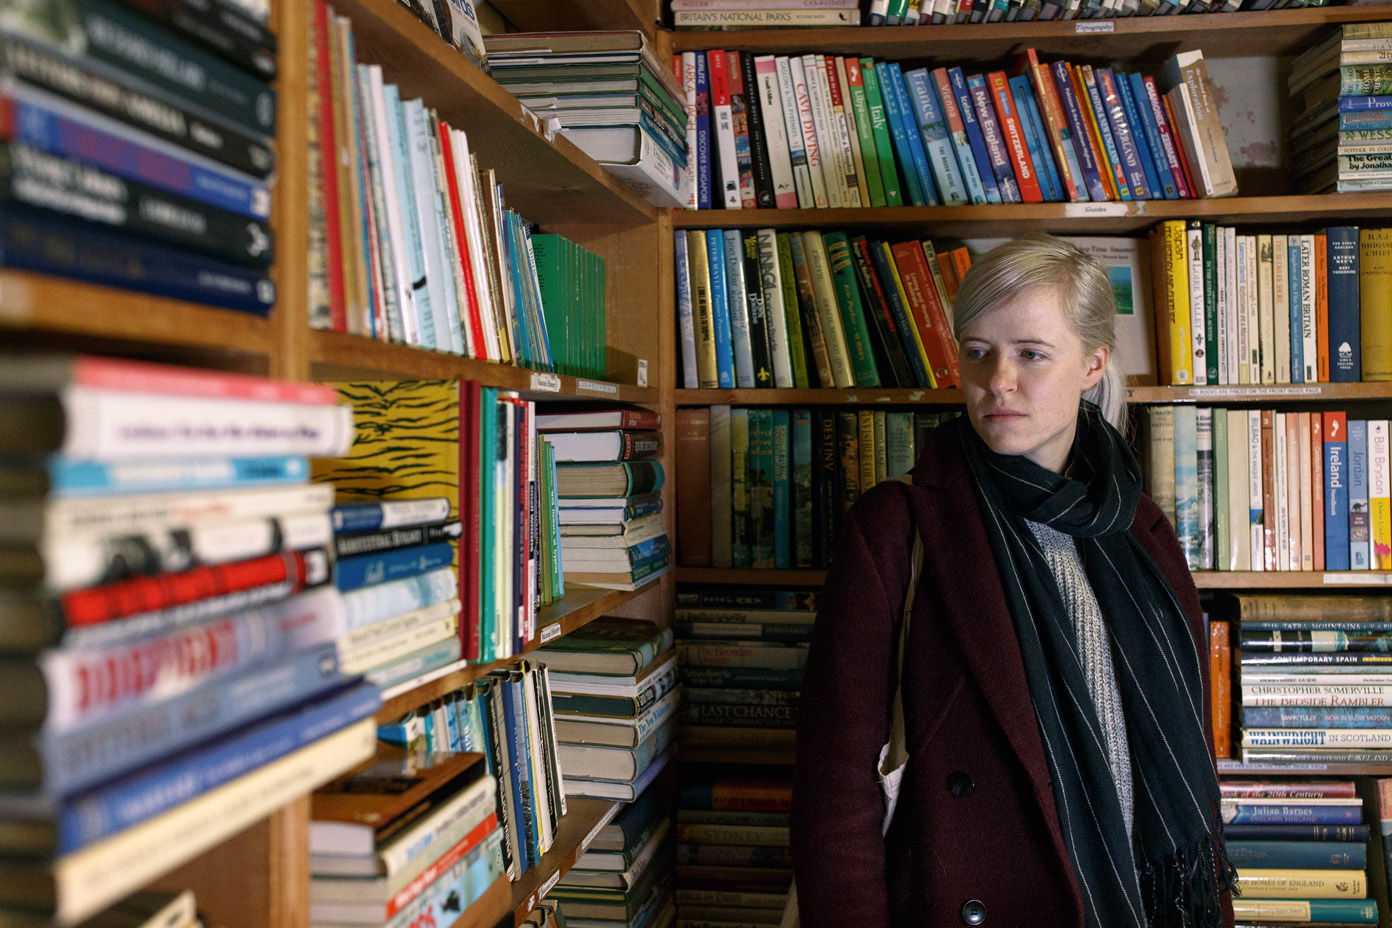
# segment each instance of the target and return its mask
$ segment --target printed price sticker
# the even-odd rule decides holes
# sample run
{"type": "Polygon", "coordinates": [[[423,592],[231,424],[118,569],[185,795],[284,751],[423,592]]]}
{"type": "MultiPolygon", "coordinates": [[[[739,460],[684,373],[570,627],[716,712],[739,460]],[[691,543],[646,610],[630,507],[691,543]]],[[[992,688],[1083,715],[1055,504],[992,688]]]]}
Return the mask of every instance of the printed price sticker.
{"type": "Polygon", "coordinates": [[[561,872],[558,870],[547,879],[538,890],[538,899],[544,899],[547,894],[557,883],[561,876],[561,872]]]}
{"type": "Polygon", "coordinates": [[[1323,584],[1328,585],[1375,585],[1392,586],[1392,573],[1385,573],[1358,571],[1352,572],[1326,573],[1323,577],[1323,584]]]}
{"type": "Polygon", "coordinates": [[[1324,394],[1325,388],[1320,385],[1303,386],[1201,386],[1189,388],[1187,392],[1190,399],[1238,398],[1254,398],[1292,396],[1319,396],[1324,394]]]}
{"type": "Polygon", "coordinates": [[[1080,21],[1075,23],[1075,34],[1090,34],[1115,33],[1115,24],[1111,21],[1080,21]]]}
{"type": "Polygon", "coordinates": [[[588,848],[609,820],[611,816],[605,816],[602,820],[596,823],[582,841],[579,846],[577,856],[585,853],[588,848]]]}
{"type": "Polygon", "coordinates": [[[637,385],[641,387],[648,387],[648,363],[646,359],[639,359],[637,371],[637,385]]]}
{"type": "Polygon", "coordinates": [[[582,379],[577,379],[576,384],[576,388],[577,392],[595,394],[607,396],[618,396],[618,386],[612,383],[598,382],[582,379]]]}
{"type": "Polygon", "coordinates": [[[544,645],[562,635],[562,625],[559,621],[544,627],[540,633],[540,644],[544,645]]]}
{"type": "Polygon", "coordinates": [[[558,374],[533,372],[530,378],[530,389],[534,391],[558,393],[561,388],[561,379],[558,374]]]}
{"type": "Polygon", "coordinates": [[[1064,213],[1067,218],[1142,216],[1146,214],[1146,201],[1124,201],[1122,202],[1103,202],[1099,203],[1091,202],[1068,203],[1064,204],[1064,213]]]}

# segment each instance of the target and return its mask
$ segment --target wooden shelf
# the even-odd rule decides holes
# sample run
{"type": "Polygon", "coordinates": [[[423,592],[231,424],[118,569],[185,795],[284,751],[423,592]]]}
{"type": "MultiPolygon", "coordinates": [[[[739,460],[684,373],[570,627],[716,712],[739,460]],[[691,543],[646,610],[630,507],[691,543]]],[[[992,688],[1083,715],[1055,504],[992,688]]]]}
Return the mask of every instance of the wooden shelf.
{"type": "Polygon", "coordinates": [[[520,925],[575,862],[589,847],[602,827],[608,823],[618,811],[620,804],[611,800],[580,797],[567,797],[567,813],[562,817],[552,849],[543,856],[537,864],[512,885],[512,920],[504,923],[513,926],[520,925]]]}
{"type": "Polygon", "coordinates": [[[433,671],[420,678],[383,690],[383,703],[375,715],[380,724],[394,722],[407,712],[462,687],[484,675],[532,652],[542,645],[571,632],[646,592],[647,586],[631,592],[567,586],[566,595],[556,603],[542,608],[537,619],[538,636],[519,654],[490,663],[469,663],[461,661],[433,671]]]}
{"type": "Polygon", "coordinates": [[[1373,571],[1326,572],[1304,571],[1274,572],[1233,571],[1193,571],[1193,578],[1198,589],[1305,589],[1329,591],[1356,588],[1392,588],[1392,573],[1373,571]]]}
{"type": "Polygon", "coordinates": [[[677,406],[740,405],[795,405],[818,406],[841,405],[961,405],[964,401],[962,391],[956,388],[934,390],[891,388],[859,388],[833,389],[735,389],[675,390],[677,406]]]}
{"type": "Polygon", "coordinates": [[[487,385],[521,392],[534,400],[577,398],[653,405],[659,401],[659,389],[566,376],[537,373],[523,368],[472,359],[431,350],[374,340],[366,337],[335,332],[315,331],[308,334],[308,348],[312,378],[323,381],[362,379],[433,378],[444,379],[457,378],[481,381],[487,385]]]}
{"type": "Polygon", "coordinates": [[[266,356],[278,342],[269,320],[247,313],[195,304],[142,293],[45,275],[7,269],[0,271],[0,326],[30,332],[138,343],[144,348],[192,348],[266,356]]]}
{"type": "Polygon", "coordinates": [[[1153,404],[1191,402],[1214,403],[1259,403],[1305,401],[1355,400],[1381,400],[1392,399],[1392,383],[1360,382],[1361,383],[1283,384],[1244,386],[1148,386],[1127,388],[1127,402],[1135,404],[1153,404]]]}
{"type": "Polygon", "coordinates": [[[508,205],[533,222],[584,222],[617,227],[629,227],[653,222],[657,211],[523,105],[518,100],[431,31],[397,0],[336,0],[334,10],[352,19],[358,62],[381,65],[386,82],[399,84],[402,100],[421,97],[449,123],[467,134],[471,152],[477,155],[480,167],[494,169],[504,186],[508,205]]]}
{"type": "Polygon", "coordinates": [[[988,237],[1037,229],[1060,233],[1139,233],[1167,219],[1201,219],[1208,222],[1236,225],[1267,225],[1279,222],[1282,228],[1301,223],[1357,223],[1367,220],[1381,223],[1392,206],[1392,193],[1372,192],[1321,195],[1247,196],[1214,199],[1154,200],[1096,203],[1059,203],[918,207],[883,207],[831,209],[673,210],[673,227],[687,229],[758,228],[792,229],[829,228],[908,235],[913,230],[958,237],[988,237]]]}
{"type": "Polygon", "coordinates": [[[671,33],[673,52],[717,48],[780,54],[815,50],[823,54],[869,56],[892,60],[949,60],[955,63],[1011,61],[1027,47],[1040,47],[1049,58],[1066,56],[1094,64],[1137,60],[1158,61],[1184,50],[1201,49],[1208,58],[1291,55],[1325,34],[1331,25],[1347,22],[1382,21],[1392,18],[1392,11],[1379,6],[1350,6],[1291,10],[1089,20],[896,27],[859,27],[671,33]]]}
{"type": "Polygon", "coordinates": [[[801,587],[819,586],[825,582],[827,572],[823,570],[807,569],[782,570],[772,569],[682,567],[678,566],[671,571],[677,583],[758,585],[801,587]]]}
{"type": "Polygon", "coordinates": [[[551,31],[642,30],[651,38],[654,34],[658,23],[658,6],[655,0],[588,0],[566,3],[538,3],[533,0],[491,0],[490,5],[520,31],[529,32],[551,31]]]}

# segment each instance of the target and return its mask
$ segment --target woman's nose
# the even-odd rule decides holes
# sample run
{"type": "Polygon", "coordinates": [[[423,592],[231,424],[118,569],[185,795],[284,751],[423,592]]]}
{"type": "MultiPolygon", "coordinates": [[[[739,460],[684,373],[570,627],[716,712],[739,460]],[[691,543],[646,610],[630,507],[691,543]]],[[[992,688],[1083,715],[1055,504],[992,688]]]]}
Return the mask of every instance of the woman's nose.
{"type": "Polygon", "coordinates": [[[1016,377],[1014,367],[1008,358],[998,357],[993,364],[988,382],[991,394],[995,396],[1002,396],[1014,391],[1016,384],[1016,377]]]}

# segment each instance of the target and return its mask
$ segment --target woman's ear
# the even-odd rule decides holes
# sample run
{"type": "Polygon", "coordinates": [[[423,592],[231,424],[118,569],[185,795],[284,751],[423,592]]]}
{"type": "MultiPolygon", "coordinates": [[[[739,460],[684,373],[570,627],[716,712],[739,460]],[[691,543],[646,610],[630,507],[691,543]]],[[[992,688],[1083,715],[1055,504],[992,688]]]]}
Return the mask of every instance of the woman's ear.
{"type": "Polygon", "coordinates": [[[1103,345],[1093,350],[1087,358],[1087,371],[1085,376],[1086,388],[1090,388],[1100,381],[1106,370],[1110,355],[1110,347],[1103,345]]]}

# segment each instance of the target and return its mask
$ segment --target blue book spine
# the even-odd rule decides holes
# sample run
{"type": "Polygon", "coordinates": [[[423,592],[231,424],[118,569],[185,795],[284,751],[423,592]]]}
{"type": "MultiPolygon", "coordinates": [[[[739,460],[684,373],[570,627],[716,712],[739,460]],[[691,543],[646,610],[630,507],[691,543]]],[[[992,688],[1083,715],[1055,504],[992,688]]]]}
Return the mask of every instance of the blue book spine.
{"type": "Polygon", "coordinates": [[[941,205],[941,199],[931,172],[921,137],[917,130],[916,120],[911,107],[901,68],[896,62],[890,65],[890,72],[893,76],[892,89],[898,109],[898,114],[903,126],[914,168],[917,173],[927,205],[932,206],[941,205]]]}
{"type": "Polygon", "coordinates": [[[1137,105],[1132,86],[1131,80],[1134,75],[1117,72],[1114,77],[1141,161],[1150,197],[1154,199],[1170,198],[1165,191],[1155,154],[1158,150],[1158,138],[1152,139],[1150,126],[1146,121],[1142,111],[1137,105]]]}
{"type": "Polygon", "coordinates": [[[718,382],[719,388],[734,388],[736,385],[731,326],[726,281],[724,236],[722,230],[714,229],[706,232],[709,273],[714,321],[718,382]]]}
{"type": "Polygon", "coordinates": [[[1148,199],[1152,197],[1152,187],[1148,182],[1138,143],[1142,132],[1131,119],[1124,103],[1120,85],[1125,83],[1124,76],[1119,81],[1113,72],[1104,68],[1093,72],[1097,93],[1101,98],[1131,194],[1133,199],[1148,199]]]}
{"type": "Polygon", "coordinates": [[[1175,406],[1174,449],[1176,531],[1190,569],[1200,569],[1201,539],[1199,521],[1197,441],[1197,409],[1192,406],[1175,406]]]}
{"type": "Polygon", "coordinates": [[[891,72],[891,66],[885,62],[876,62],[875,68],[882,94],[885,111],[899,165],[907,187],[911,206],[928,206],[922,184],[909,144],[905,121],[900,111],[898,90],[900,83],[891,72]]]}
{"type": "Polygon", "coordinates": [[[359,588],[343,595],[342,600],[346,618],[346,629],[351,631],[391,617],[446,601],[458,595],[458,582],[453,569],[446,567],[415,576],[359,588]]]}
{"type": "Polygon", "coordinates": [[[392,500],[381,503],[352,503],[337,505],[331,511],[333,530],[337,535],[424,524],[443,521],[449,517],[449,504],[447,499],[441,498],[414,500],[392,500]]]}
{"type": "Polygon", "coordinates": [[[1256,728],[1392,728],[1392,707],[1378,706],[1328,707],[1272,706],[1250,706],[1242,708],[1242,722],[1245,727],[1256,728]]]}
{"type": "Polygon", "coordinates": [[[1364,112],[1369,111],[1392,110],[1392,96],[1378,96],[1348,97],[1340,96],[1338,108],[1340,113],[1364,112]]]}
{"type": "Polygon", "coordinates": [[[340,591],[349,591],[365,586],[416,576],[454,563],[452,547],[449,543],[438,543],[353,557],[341,558],[337,561],[336,584],[340,591]]]}
{"type": "Polygon", "coordinates": [[[117,462],[72,459],[55,455],[47,463],[50,495],[54,498],[67,498],[160,492],[256,487],[304,483],[309,475],[308,459],[300,456],[278,456],[247,458],[216,458],[163,461],[145,459],[117,462]]]}
{"type": "Polygon", "coordinates": [[[773,471],[774,566],[779,569],[789,569],[793,567],[791,535],[791,524],[792,514],[789,510],[791,497],[790,468],[790,416],[787,408],[777,408],[773,410],[772,435],[773,471]]]}
{"type": "Polygon", "coordinates": [[[1325,571],[1343,571],[1350,570],[1347,469],[1348,446],[1346,435],[1335,433],[1341,420],[1333,416],[1325,415],[1324,464],[1324,499],[1325,571]]]}
{"type": "Polygon", "coordinates": [[[38,791],[50,797],[68,796],[291,705],[306,701],[341,683],[336,647],[330,644],[270,665],[264,665],[164,701],[127,711],[60,734],[39,734],[38,744],[44,776],[38,791]]]}
{"type": "Polygon", "coordinates": [[[1110,177],[1120,200],[1129,200],[1133,198],[1127,177],[1123,155],[1114,135],[1107,108],[1095,79],[1089,80],[1085,77],[1086,71],[1080,71],[1079,77],[1086,96],[1078,102],[1086,119],[1087,110],[1091,110],[1101,142],[1101,157],[1106,160],[1098,165],[1099,171],[1110,177]]]}
{"type": "Polygon", "coordinates": [[[1232,864],[1239,868],[1283,868],[1306,869],[1340,868],[1365,869],[1367,865],[1366,844],[1353,842],[1277,841],[1242,841],[1226,841],[1225,848],[1232,864]]]}
{"type": "Polygon", "coordinates": [[[1361,822],[1362,807],[1357,805],[1303,805],[1296,801],[1289,803],[1275,803],[1247,804],[1239,802],[1231,804],[1225,801],[1223,805],[1223,820],[1225,824],[1357,824],[1361,822]]]}
{"type": "Polygon", "coordinates": [[[696,117],[697,159],[696,180],[698,209],[708,209],[712,208],[711,141],[711,108],[708,66],[705,54],[698,52],[695,56],[696,78],[696,117]]]}
{"type": "Polygon", "coordinates": [[[250,175],[235,171],[129,126],[42,91],[13,84],[3,93],[11,105],[9,136],[51,153],[93,164],[122,176],[256,219],[267,219],[271,210],[269,188],[250,175]]]}
{"type": "Polygon", "coordinates": [[[736,387],[746,389],[758,386],[756,381],[750,317],[746,295],[746,287],[758,283],[746,281],[742,230],[723,230],[725,289],[736,387]]]}
{"type": "Polygon", "coordinates": [[[430,348],[435,348],[434,327],[421,238],[411,154],[408,147],[404,109],[397,84],[385,84],[384,88],[385,118],[393,154],[397,188],[398,205],[405,244],[408,274],[412,293],[411,308],[413,320],[406,328],[416,337],[411,343],[430,348]]]}
{"type": "Polygon", "coordinates": [[[1002,202],[1001,192],[997,184],[991,157],[987,149],[985,139],[978,121],[971,95],[968,89],[963,71],[960,67],[952,67],[947,72],[957,107],[964,125],[974,161],[977,167],[979,180],[982,184],[986,201],[993,204],[1002,202]]]}
{"type": "Polygon", "coordinates": [[[524,872],[538,856],[536,827],[537,823],[533,814],[530,744],[522,687],[524,683],[521,674],[500,674],[501,696],[503,700],[505,731],[508,754],[508,769],[504,775],[509,776],[512,784],[513,809],[519,837],[518,848],[519,866],[524,872]]]}
{"type": "Polygon", "coordinates": [[[79,279],[94,283],[231,309],[266,317],[275,301],[275,288],[271,280],[259,271],[188,253],[125,235],[103,231],[80,220],[55,219],[41,211],[10,204],[0,228],[0,265],[79,279]]]}
{"type": "Polygon", "coordinates": [[[1066,199],[1051,148],[1043,131],[1039,109],[1028,79],[1024,74],[1009,78],[1008,82],[1016,111],[1024,132],[1027,148],[1046,201],[1057,202],[1066,199]]]}
{"type": "Polygon", "coordinates": [[[810,410],[800,408],[793,410],[791,430],[791,526],[794,568],[812,568],[813,562],[812,450],[812,422],[810,410]]]}
{"type": "Polygon", "coordinates": [[[908,96],[910,100],[931,171],[934,175],[943,205],[963,205],[969,201],[964,178],[949,136],[946,121],[927,70],[921,68],[903,74],[908,96]]]}
{"type": "Polygon", "coordinates": [[[1064,110],[1069,129],[1069,136],[1066,150],[1070,150],[1078,162],[1077,176],[1082,178],[1087,192],[1092,201],[1102,202],[1109,199],[1101,174],[1102,167],[1097,164],[1090,141],[1090,132],[1081,108],[1081,102],[1076,95],[1066,63],[1060,61],[1050,64],[1051,73],[1064,110]]]}
{"type": "Polygon", "coordinates": [[[985,77],[978,74],[967,77],[967,85],[985,141],[987,151],[1003,202],[1021,202],[1022,198],[1011,160],[985,77]]]}
{"type": "Polygon", "coordinates": [[[690,276],[687,235],[685,230],[677,230],[674,234],[674,261],[677,286],[677,304],[682,364],[683,388],[694,389],[699,388],[699,379],[695,341],[695,325],[690,276]]]}
{"type": "Polygon", "coordinates": [[[1368,476],[1367,421],[1350,419],[1347,424],[1349,501],[1349,566],[1351,570],[1366,570],[1371,568],[1369,493],[1368,476]]]}
{"type": "Polygon", "coordinates": [[[460,912],[472,905],[492,884],[502,872],[501,851],[502,829],[494,829],[439,876],[389,920],[382,924],[382,928],[410,928],[416,926],[449,925],[458,918],[460,912]]]}
{"type": "Polygon", "coordinates": [[[381,703],[377,687],[361,682],[309,704],[275,716],[201,748],[144,769],[62,803],[57,821],[59,855],[70,853],[170,809],[373,714],[381,703]]]}
{"type": "Polygon", "coordinates": [[[455,636],[410,653],[399,660],[373,669],[364,675],[366,679],[383,689],[388,689],[455,662],[460,657],[460,639],[455,636]]]}
{"type": "Polygon", "coordinates": [[[1301,900],[1309,906],[1310,923],[1376,924],[1378,920],[1378,907],[1376,901],[1369,899],[1317,899],[1301,900]]]}
{"type": "Polygon", "coordinates": [[[1331,382],[1357,382],[1361,380],[1361,329],[1359,267],[1359,231],[1357,227],[1345,226],[1326,228],[1327,250],[1326,266],[1327,278],[1327,308],[1331,382]]]}
{"type": "Polygon", "coordinates": [[[1301,235],[1291,234],[1288,238],[1287,254],[1288,302],[1287,310],[1290,318],[1290,336],[1289,343],[1291,383],[1304,383],[1304,347],[1302,335],[1301,262],[1301,235]]]}

